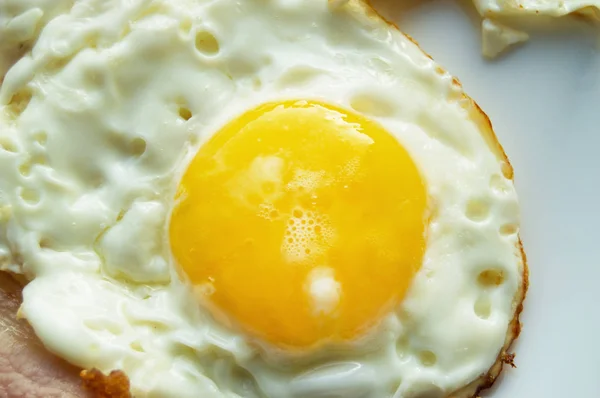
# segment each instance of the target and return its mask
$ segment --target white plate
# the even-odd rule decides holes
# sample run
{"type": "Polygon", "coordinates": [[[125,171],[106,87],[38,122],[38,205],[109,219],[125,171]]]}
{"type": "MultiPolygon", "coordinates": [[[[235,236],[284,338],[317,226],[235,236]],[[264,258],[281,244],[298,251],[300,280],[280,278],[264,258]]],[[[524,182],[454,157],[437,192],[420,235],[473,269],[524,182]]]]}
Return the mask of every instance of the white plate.
{"type": "Polygon", "coordinates": [[[529,42],[495,61],[486,61],[481,57],[479,23],[470,6],[449,1],[422,1],[418,4],[401,0],[377,0],[372,3],[381,12],[418,41],[423,49],[464,84],[465,90],[486,112],[515,169],[516,182],[522,206],[522,235],[530,269],[530,287],[522,318],[523,332],[515,347],[517,369],[505,368],[503,376],[487,396],[497,398],[600,398],[600,242],[600,56],[598,32],[586,23],[569,18],[559,23],[560,28],[535,34],[529,42]]]}

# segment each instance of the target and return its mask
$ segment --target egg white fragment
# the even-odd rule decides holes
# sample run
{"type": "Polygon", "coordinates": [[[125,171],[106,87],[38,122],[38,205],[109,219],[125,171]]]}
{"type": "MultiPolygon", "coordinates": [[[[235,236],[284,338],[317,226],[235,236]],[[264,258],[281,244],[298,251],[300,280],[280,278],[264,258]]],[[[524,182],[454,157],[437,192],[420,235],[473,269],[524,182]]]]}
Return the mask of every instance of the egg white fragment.
{"type": "Polygon", "coordinates": [[[486,18],[482,22],[482,52],[484,56],[491,58],[495,57],[509,47],[518,43],[527,41],[530,37],[527,33],[516,30],[498,22],[486,18]]]}
{"type": "Polygon", "coordinates": [[[553,17],[561,17],[572,13],[579,12],[596,19],[600,19],[600,1],[594,0],[524,0],[517,1],[504,0],[474,0],[475,5],[481,15],[485,16],[502,15],[507,16],[530,15],[543,15],[553,17]]]}
{"type": "Polygon", "coordinates": [[[528,18],[552,17],[557,18],[572,14],[582,15],[596,22],[600,22],[600,1],[594,0],[583,1],[579,0],[523,0],[519,1],[505,0],[473,0],[475,6],[482,18],[482,48],[484,56],[493,58],[509,47],[517,43],[527,41],[529,37],[526,32],[509,26],[518,19],[522,22],[528,18]]]}
{"type": "MultiPolygon", "coordinates": [[[[19,14],[0,9],[0,17],[9,45],[0,47],[0,59],[12,59],[0,90],[0,269],[24,274],[28,279],[21,311],[47,348],[82,368],[121,369],[130,377],[134,396],[221,397],[291,397],[330,396],[415,397],[421,394],[449,394],[487,371],[495,361],[516,308],[513,300],[522,280],[523,265],[518,249],[518,203],[512,181],[503,174],[503,159],[498,159],[463,106],[462,89],[411,41],[351,1],[333,8],[327,1],[247,1],[87,0],[54,2],[6,0],[2,3],[19,14]],[[290,355],[273,349],[212,318],[198,305],[191,288],[182,280],[170,255],[166,227],[177,182],[200,145],[229,120],[264,102],[298,98],[321,100],[365,114],[382,125],[401,142],[413,158],[425,180],[432,205],[424,262],[404,303],[374,333],[346,347],[324,347],[321,352],[290,355]],[[491,268],[504,276],[499,286],[480,285],[477,276],[491,268]],[[24,40],[32,47],[23,55],[16,44],[24,40]]],[[[324,263],[324,271],[307,282],[318,311],[333,311],[340,292],[324,263]]],[[[310,183],[312,176],[298,176],[298,183],[310,183]]],[[[266,162],[275,179],[278,165],[266,162]]]]}

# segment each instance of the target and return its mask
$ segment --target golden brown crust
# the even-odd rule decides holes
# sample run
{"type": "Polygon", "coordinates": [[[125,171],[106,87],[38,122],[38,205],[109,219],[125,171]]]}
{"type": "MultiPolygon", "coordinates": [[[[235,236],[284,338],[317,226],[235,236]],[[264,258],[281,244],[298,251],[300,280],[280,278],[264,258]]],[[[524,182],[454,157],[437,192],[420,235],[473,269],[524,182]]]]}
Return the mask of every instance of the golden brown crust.
{"type": "Polygon", "coordinates": [[[517,367],[514,362],[515,354],[513,353],[511,354],[504,354],[502,357],[502,361],[505,365],[509,365],[513,368],[515,368],[517,367]]]}
{"type": "Polygon", "coordinates": [[[96,398],[131,398],[132,396],[130,392],[130,383],[128,377],[123,371],[115,370],[106,375],[97,369],[93,369],[89,370],[83,370],[80,374],[82,381],[83,387],[90,392],[96,398]]]}

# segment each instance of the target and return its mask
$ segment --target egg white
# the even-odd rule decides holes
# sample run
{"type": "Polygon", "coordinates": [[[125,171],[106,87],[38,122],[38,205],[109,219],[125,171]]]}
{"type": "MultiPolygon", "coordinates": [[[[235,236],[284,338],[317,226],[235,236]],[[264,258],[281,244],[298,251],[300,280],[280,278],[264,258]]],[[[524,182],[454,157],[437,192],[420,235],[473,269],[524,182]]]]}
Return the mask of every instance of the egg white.
{"type": "MultiPolygon", "coordinates": [[[[502,174],[503,160],[497,158],[462,105],[463,97],[460,87],[408,39],[377,18],[364,14],[356,1],[331,3],[319,0],[173,1],[161,0],[80,0],[73,3],[65,0],[60,3],[62,13],[42,23],[32,49],[9,69],[0,89],[0,216],[0,269],[24,274],[32,281],[26,286],[21,311],[48,349],[80,367],[125,370],[136,396],[219,397],[302,397],[313,396],[380,397],[444,396],[485,373],[496,359],[515,310],[513,299],[522,281],[522,263],[518,249],[518,205],[513,183],[502,174]],[[225,123],[247,110],[265,102],[295,98],[320,100],[361,112],[382,124],[409,151],[425,179],[432,206],[424,262],[404,302],[374,333],[352,346],[327,348],[305,355],[288,356],[217,322],[201,309],[172,261],[166,229],[175,187],[198,148],[225,123]],[[494,288],[478,285],[478,275],[489,268],[503,272],[505,282],[494,288]]],[[[36,31],[23,20],[23,31],[36,31]]]]}
{"type": "Polygon", "coordinates": [[[493,58],[511,46],[529,40],[529,35],[526,31],[530,29],[535,19],[539,20],[562,17],[573,14],[580,15],[595,21],[600,21],[600,1],[594,0],[522,0],[518,1],[510,0],[472,0],[482,19],[482,53],[487,57],[493,58]]]}
{"type": "Polygon", "coordinates": [[[486,16],[498,15],[511,16],[519,16],[528,15],[558,17],[577,12],[587,15],[596,19],[600,18],[600,2],[596,0],[522,0],[518,1],[510,0],[474,0],[474,3],[481,15],[486,16]]]}

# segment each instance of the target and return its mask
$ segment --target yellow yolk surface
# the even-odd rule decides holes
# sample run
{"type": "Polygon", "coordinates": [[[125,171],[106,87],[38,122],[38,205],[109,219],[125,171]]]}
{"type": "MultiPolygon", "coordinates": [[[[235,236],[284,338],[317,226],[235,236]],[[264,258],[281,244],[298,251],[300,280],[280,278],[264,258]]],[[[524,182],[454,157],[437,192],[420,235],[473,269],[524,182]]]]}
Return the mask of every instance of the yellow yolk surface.
{"type": "Polygon", "coordinates": [[[170,225],[170,239],[174,256],[209,308],[262,339],[281,347],[306,347],[327,341],[340,342],[358,338],[372,327],[402,299],[421,263],[424,248],[426,197],[425,186],[414,163],[403,147],[378,124],[352,112],[319,102],[292,101],[263,105],[246,113],[227,125],[199,150],[182,179],[170,225]]]}

